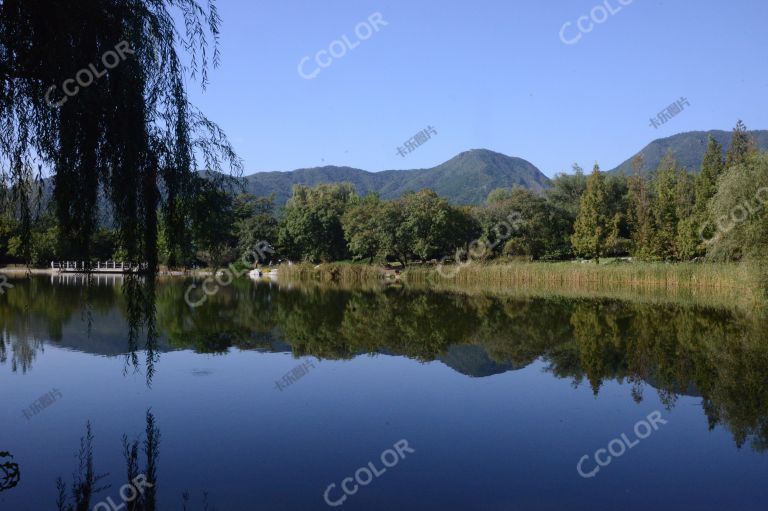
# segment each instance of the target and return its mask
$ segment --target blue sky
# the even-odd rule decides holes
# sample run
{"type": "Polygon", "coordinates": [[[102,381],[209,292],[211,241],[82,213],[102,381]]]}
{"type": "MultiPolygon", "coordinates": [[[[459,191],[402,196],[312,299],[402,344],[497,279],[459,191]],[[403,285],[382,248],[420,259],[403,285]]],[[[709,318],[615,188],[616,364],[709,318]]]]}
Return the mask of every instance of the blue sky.
{"type": "Polygon", "coordinates": [[[577,162],[589,169],[597,160],[603,169],[612,168],[654,139],[690,130],[731,129],[739,117],[752,129],[768,129],[768,30],[768,3],[764,0],[706,0],[688,1],[620,0],[472,0],[369,1],[217,0],[222,23],[222,65],[211,73],[211,83],[204,93],[196,83],[190,82],[190,99],[224,128],[245,163],[245,173],[328,165],[344,165],[370,170],[432,167],[467,149],[484,148],[527,159],[550,177],[577,162]],[[356,47],[323,69],[314,64],[316,54],[344,36],[356,47]],[[691,105],[658,129],[651,128],[649,119],[683,96],[691,105]],[[437,135],[404,158],[396,152],[415,132],[434,125],[437,135]],[[387,24],[365,41],[355,36],[355,27],[378,11],[387,24]],[[559,33],[567,21],[564,38],[571,41],[580,34],[576,20],[594,11],[596,19],[607,18],[573,44],[564,44],[559,33]],[[322,70],[313,80],[301,78],[297,66],[306,55],[305,73],[322,70]]]}

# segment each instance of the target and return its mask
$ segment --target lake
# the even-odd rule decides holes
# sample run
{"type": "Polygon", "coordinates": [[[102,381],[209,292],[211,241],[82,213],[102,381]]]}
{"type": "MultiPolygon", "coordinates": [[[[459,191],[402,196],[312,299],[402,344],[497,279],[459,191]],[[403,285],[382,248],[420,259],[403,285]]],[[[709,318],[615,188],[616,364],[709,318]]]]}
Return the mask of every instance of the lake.
{"type": "Polygon", "coordinates": [[[148,292],[140,283],[102,277],[88,284],[76,276],[16,278],[0,297],[0,389],[0,509],[14,511],[57,510],[58,478],[66,496],[90,477],[100,491],[91,496],[89,509],[119,509],[140,502],[148,509],[170,510],[215,508],[221,511],[346,509],[353,510],[764,510],[768,501],[768,321],[761,311],[652,299],[625,300],[593,297],[543,297],[498,293],[443,291],[398,286],[358,288],[235,281],[192,308],[184,300],[189,280],[162,280],[148,292]]]}

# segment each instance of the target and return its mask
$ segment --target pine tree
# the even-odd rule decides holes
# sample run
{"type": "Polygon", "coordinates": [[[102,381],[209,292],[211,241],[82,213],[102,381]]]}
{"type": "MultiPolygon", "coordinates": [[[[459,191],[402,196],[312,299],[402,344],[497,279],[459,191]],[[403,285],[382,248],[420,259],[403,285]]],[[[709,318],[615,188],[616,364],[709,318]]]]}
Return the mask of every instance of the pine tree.
{"type": "Polygon", "coordinates": [[[709,205],[718,188],[718,181],[725,170],[725,164],[722,146],[710,135],[700,173],[696,177],[694,185],[695,201],[693,215],[685,224],[684,229],[695,231],[696,247],[693,251],[693,257],[702,256],[706,251],[702,243],[704,239],[710,239],[714,233],[709,212],[709,205]]]}
{"type": "Polygon", "coordinates": [[[698,249],[700,242],[697,230],[698,221],[694,213],[695,205],[695,177],[684,169],[677,174],[676,193],[675,201],[676,203],[676,213],[678,221],[675,245],[675,256],[677,260],[690,260],[700,254],[698,249]]]}
{"type": "Polygon", "coordinates": [[[656,258],[667,260],[672,258],[676,255],[675,245],[677,234],[678,221],[677,192],[678,173],[679,173],[677,162],[670,151],[662,160],[654,178],[654,184],[655,194],[652,209],[656,228],[653,241],[653,253],[656,258]]]}
{"type": "Polygon", "coordinates": [[[749,133],[746,126],[743,121],[739,120],[733,131],[731,145],[727,152],[726,161],[726,168],[729,169],[736,165],[746,163],[750,156],[757,152],[755,141],[749,133]]]}
{"type": "Polygon", "coordinates": [[[628,222],[630,230],[630,237],[633,245],[632,255],[641,259],[650,259],[652,251],[653,218],[651,212],[651,197],[647,180],[641,173],[643,165],[643,156],[638,154],[633,161],[633,174],[628,180],[628,222]]]}
{"type": "Polygon", "coordinates": [[[589,258],[595,258],[598,263],[600,258],[605,253],[607,239],[609,235],[609,220],[606,207],[606,189],[604,177],[597,164],[587,181],[587,188],[581,199],[579,211],[574,227],[574,233],[571,239],[575,253],[579,256],[589,258]]]}
{"type": "Polygon", "coordinates": [[[707,204],[717,191],[717,181],[725,169],[725,164],[722,153],[722,147],[711,135],[708,140],[707,149],[702,164],[701,170],[696,179],[695,188],[695,198],[697,211],[703,211],[707,209],[707,204]]]}

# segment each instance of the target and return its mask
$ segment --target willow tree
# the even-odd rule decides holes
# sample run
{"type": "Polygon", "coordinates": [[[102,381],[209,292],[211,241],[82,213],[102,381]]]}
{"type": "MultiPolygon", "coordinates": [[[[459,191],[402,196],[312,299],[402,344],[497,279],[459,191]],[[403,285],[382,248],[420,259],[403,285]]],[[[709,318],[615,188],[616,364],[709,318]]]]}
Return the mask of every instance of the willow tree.
{"type": "Polygon", "coordinates": [[[158,225],[162,218],[166,243],[172,254],[187,236],[185,218],[195,191],[194,176],[200,171],[219,178],[223,166],[240,173],[240,163],[222,131],[189,102],[184,80],[188,75],[206,87],[209,69],[219,64],[218,38],[220,21],[213,0],[202,6],[195,0],[0,0],[0,178],[4,201],[19,218],[26,254],[30,254],[30,231],[34,197],[39,205],[51,195],[65,255],[89,262],[98,226],[100,202],[108,204],[108,213],[117,228],[120,250],[129,260],[146,262],[150,278],[128,277],[122,287],[127,299],[129,357],[125,362],[138,370],[138,338],[145,333],[146,377],[150,385],[157,359],[156,346],[154,273],[157,265],[158,225]],[[42,186],[44,176],[52,178],[52,191],[42,186]]]}
{"type": "Polygon", "coordinates": [[[87,262],[98,226],[100,195],[104,196],[119,233],[119,244],[129,259],[145,261],[152,270],[156,267],[158,222],[164,219],[170,246],[178,246],[185,229],[184,215],[192,192],[192,178],[199,170],[218,176],[223,166],[236,173],[240,171],[240,163],[222,131],[189,102],[184,82],[188,74],[205,88],[209,69],[219,64],[219,18],[213,0],[202,6],[195,0],[0,0],[0,176],[6,201],[21,220],[22,229],[29,229],[33,198],[42,185],[44,177],[52,177],[52,197],[66,252],[87,262]]]}

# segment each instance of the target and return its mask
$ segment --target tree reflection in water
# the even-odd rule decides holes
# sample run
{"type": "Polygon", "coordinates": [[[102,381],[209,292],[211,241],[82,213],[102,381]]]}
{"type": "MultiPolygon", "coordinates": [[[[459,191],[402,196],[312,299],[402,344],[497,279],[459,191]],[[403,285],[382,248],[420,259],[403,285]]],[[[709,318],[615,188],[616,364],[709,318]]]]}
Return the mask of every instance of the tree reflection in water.
{"type": "MultiPolygon", "coordinates": [[[[115,496],[111,498],[117,508],[129,511],[157,511],[158,468],[157,463],[160,452],[160,441],[161,435],[154,416],[149,409],[146,414],[146,428],[143,441],[136,439],[130,442],[127,435],[123,435],[123,455],[126,465],[126,486],[131,486],[139,491],[120,491],[120,495],[126,494],[132,500],[123,500],[115,496]],[[135,482],[139,480],[143,481],[137,489],[135,482]],[[139,466],[142,455],[144,459],[144,466],[139,466]]],[[[112,487],[108,485],[98,486],[99,482],[110,474],[96,474],[95,469],[94,454],[92,446],[94,438],[90,423],[86,424],[86,435],[81,438],[81,444],[78,453],[78,466],[74,474],[70,492],[61,478],[57,479],[57,511],[87,511],[98,506],[102,499],[109,504],[106,496],[98,497],[112,487]]],[[[181,502],[180,509],[187,511],[190,500],[189,492],[184,492],[180,497],[181,502]]],[[[202,510],[216,511],[209,506],[207,492],[202,493],[202,510]]]]}
{"type": "MultiPolygon", "coordinates": [[[[764,311],[679,302],[598,298],[530,297],[449,292],[396,287],[351,290],[331,287],[258,285],[238,279],[194,310],[186,305],[183,297],[188,281],[164,280],[149,284],[138,278],[124,280],[122,293],[116,288],[95,286],[90,292],[97,343],[77,347],[61,334],[63,327],[86,301],[86,292],[80,287],[55,286],[39,279],[17,284],[13,292],[0,297],[0,325],[5,333],[1,361],[12,344],[45,338],[83,352],[126,355],[127,366],[138,370],[142,350],[147,368],[147,382],[151,384],[160,352],[188,348],[200,353],[225,353],[233,347],[244,350],[291,351],[298,357],[309,355],[327,359],[349,359],[365,353],[386,353],[426,361],[439,360],[468,376],[485,376],[519,368],[541,359],[554,377],[570,379],[575,387],[586,383],[597,396],[606,381],[629,383],[633,400],[641,402],[648,388],[653,388],[670,409],[681,395],[700,397],[711,428],[721,424],[730,430],[738,447],[747,444],[762,452],[768,445],[768,344],[765,340],[768,323],[764,311]],[[116,310],[123,323],[113,321],[116,310]]],[[[29,371],[37,345],[31,342],[32,349],[14,351],[29,371]]]]}
{"type": "Polygon", "coordinates": [[[18,464],[12,461],[14,457],[8,452],[4,452],[0,451],[0,492],[11,489],[18,485],[20,478],[20,469],[18,464]]]}

